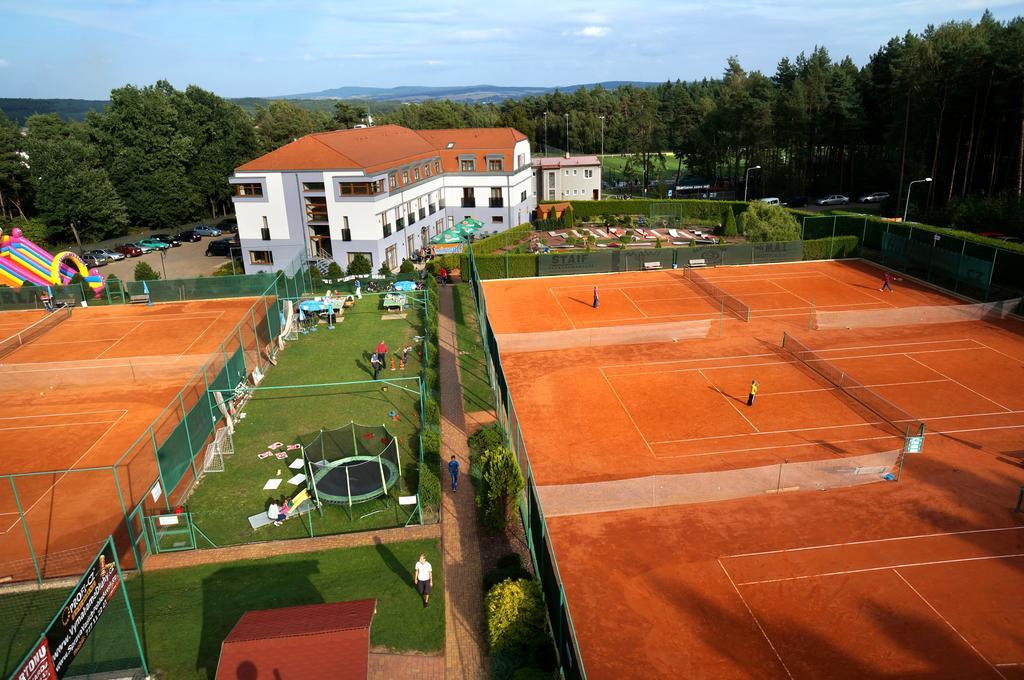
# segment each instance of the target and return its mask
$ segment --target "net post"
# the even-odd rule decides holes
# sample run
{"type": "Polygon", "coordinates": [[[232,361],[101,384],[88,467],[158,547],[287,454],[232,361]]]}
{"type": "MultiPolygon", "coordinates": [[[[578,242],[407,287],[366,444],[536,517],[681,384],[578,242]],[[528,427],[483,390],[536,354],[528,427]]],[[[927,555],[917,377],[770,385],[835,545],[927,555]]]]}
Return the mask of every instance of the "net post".
{"type": "Polygon", "coordinates": [[[723,333],[724,320],[725,310],[725,304],[723,299],[720,304],[719,332],[718,336],[721,340],[723,333]]]}
{"type": "Polygon", "coordinates": [[[808,330],[813,330],[814,324],[814,297],[812,292],[809,309],[808,326],[808,330]]]}
{"type": "Polygon", "coordinates": [[[26,539],[33,565],[37,578],[37,583],[41,585],[43,580],[30,534],[17,490],[13,474],[7,477],[10,483],[16,504],[20,520],[26,539]]]}

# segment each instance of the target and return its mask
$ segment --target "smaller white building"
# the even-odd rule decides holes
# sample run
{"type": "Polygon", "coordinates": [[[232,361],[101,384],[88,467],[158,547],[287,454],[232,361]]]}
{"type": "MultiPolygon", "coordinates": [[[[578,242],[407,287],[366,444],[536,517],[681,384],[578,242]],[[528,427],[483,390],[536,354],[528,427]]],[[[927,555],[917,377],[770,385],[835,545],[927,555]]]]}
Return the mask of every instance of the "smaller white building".
{"type": "Polygon", "coordinates": [[[602,183],[601,162],[599,156],[586,156],[533,158],[532,165],[534,171],[538,200],[602,200],[602,183]]]}

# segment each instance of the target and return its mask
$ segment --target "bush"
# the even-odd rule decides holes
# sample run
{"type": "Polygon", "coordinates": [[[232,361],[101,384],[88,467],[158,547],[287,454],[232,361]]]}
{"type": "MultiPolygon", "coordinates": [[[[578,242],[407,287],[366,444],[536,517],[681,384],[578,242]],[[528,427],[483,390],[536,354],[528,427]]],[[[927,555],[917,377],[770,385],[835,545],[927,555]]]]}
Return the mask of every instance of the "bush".
{"type": "MultiPolygon", "coordinates": [[[[537,268],[538,256],[534,254],[512,254],[508,255],[475,256],[475,261],[480,279],[516,278],[533,277],[537,276],[537,268]]],[[[467,281],[469,269],[468,256],[464,256],[461,265],[467,281]]]]}
{"type": "Polygon", "coordinates": [[[351,260],[347,272],[351,276],[364,276],[372,274],[372,267],[370,262],[365,256],[360,253],[356,253],[351,260]]]}
{"type": "Polygon", "coordinates": [[[468,444],[473,454],[480,454],[488,450],[502,446],[505,442],[503,433],[499,424],[493,424],[481,428],[468,438],[468,444]]]}
{"type": "Polygon", "coordinates": [[[427,428],[421,434],[422,449],[425,456],[432,455],[437,456],[440,452],[440,435],[438,431],[429,428],[437,424],[428,422],[427,428]]]}
{"type": "Polygon", "coordinates": [[[134,277],[136,281],[141,281],[158,280],[160,276],[147,262],[141,261],[135,265],[134,272],[134,277]]]}
{"type": "Polygon", "coordinates": [[[492,531],[500,531],[506,527],[513,503],[524,488],[525,484],[515,456],[511,450],[503,445],[483,452],[479,458],[482,482],[477,502],[483,511],[485,526],[492,531]]]}
{"type": "MultiPolygon", "coordinates": [[[[601,215],[650,215],[652,206],[657,203],[671,203],[674,207],[678,206],[682,217],[719,220],[723,206],[731,206],[738,214],[747,209],[747,203],[740,201],[677,199],[654,200],[650,199],[610,199],[597,201],[570,201],[574,220],[588,221],[601,215]]],[[[551,203],[559,201],[543,201],[543,203],[551,203]]]]}
{"type": "Polygon", "coordinates": [[[782,207],[754,201],[740,217],[742,230],[745,237],[749,242],[772,242],[795,241],[800,239],[800,226],[795,217],[782,207]]]}
{"type": "Polygon", "coordinates": [[[485,597],[488,642],[491,653],[507,651],[525,652],[545,636],[545,616],[540,588],[537,582],[530,580],[508,580],[496,585],[488,591],[485,597]]]}
{"type": "Polygon", "coordinates": [[[860,240],[855,235],[844,236],[807,240],[803,242],[803,260],[816,260],[823,259],[852,257],[856,255],[860,240]]]}
{"type": "Polygon", "coordinates": [[[730,207],[723,210],[722,221],[722,235],[728,237],[735,237],[737,234],[737,225],[735,215],[731,207],[730,207]]]}
{"type": "Polygon", "coordinates": [[[411,261],[407,259],[403,259],[399,269],[399,273],[403,274],[407,274],[415,272],[415,267],[411,261]]]}
{"type": "Polygon", "coordinates": [[[430,508],[434,508],[438,507],[441,497],[441,487],[439,475],[439,460],[435,460],[430,457],[426,457],[423,464],[420,467],[418,493],[420,497],[421,506],[430,508]]]}
{"type": "Polygon", "coordinates": [[[427,397],[424,407],[424,416],[427,423],[432,424],[440,422],[440,414],[438,402],[434,399],[430,397],[427,397]]]}
{"type": "Polygon", "coordinates": [[[341,278],[345,275],[340,265],[336,262],[331,262],[327,269],[327,278],[334,279],[336,280],[341,278]]]}
{"type": "Polygon", "coordinates": [[[378,270],[378,275],[383,276],[392,276],[392,271],[386,260],[382,264],[378,270]]]}

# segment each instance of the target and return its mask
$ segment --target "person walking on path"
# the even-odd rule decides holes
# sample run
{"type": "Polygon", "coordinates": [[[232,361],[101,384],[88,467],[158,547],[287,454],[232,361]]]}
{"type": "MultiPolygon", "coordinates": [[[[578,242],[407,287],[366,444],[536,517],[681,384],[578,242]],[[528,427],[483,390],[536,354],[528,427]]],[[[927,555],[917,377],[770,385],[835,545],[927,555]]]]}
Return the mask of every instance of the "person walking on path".
{"type": "Polygon", "coordinates": [[[599,308],[599,300],[598,289],[596,285],[593,290],[593,308],[599,308]]]}
{"type": "Polygon", "coordinates": [[[413,582],[418,592],[423,599],[423,608],[428,607],[432,584],[432,566],[426,559],[425,553],[420,553],[418,562],[414,565],[414,571],[413,582]]]}
{"type": "Polygon", "coordinates": [[[451,491],[453,492],[457,491],[459,469],[460,465],[453,453],[448,464],[448,468],[451,482],[451,491]]]}
{"type": "Polygon", "coordinates": [[[752,406],[754,402],[755,397],[759,388],[759,384],[756,380],[752,380],[749,392],[747,403],[748,406],[752,406]]]}
{"type": "Polygon", "coordinates": [[[879,290],[881,292],[887,290],[891,293],[894,292],[891,283],[894,280],[894,276],[888,271],[883,274],[883,281],[882,286],[879,290]]]}
{"type": "Polygon", "coordinates": [[[373,380],[377,380],[381,369],[381,364],[378,353],[372,353],[370,361],[373,373],[373,380]]]}
{"type": "Polygon", "coordinates": [[[442,265],[439,270],[439,282],[442,286],[447,284],[447,276],[448,274],[446,268],[442,265]]]}

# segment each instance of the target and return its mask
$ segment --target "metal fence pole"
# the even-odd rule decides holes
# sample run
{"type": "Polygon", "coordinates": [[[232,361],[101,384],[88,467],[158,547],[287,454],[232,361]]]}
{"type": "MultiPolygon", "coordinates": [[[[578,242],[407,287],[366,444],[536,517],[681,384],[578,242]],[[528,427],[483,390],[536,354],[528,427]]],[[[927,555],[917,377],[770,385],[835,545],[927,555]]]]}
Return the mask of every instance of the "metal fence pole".
{"type": "Polygon", "coordinates": [[[13,475],[8,477],[11,486],[19,516],[25,535],[30,554],[37,577],[37,581],[40,585],[43,580],[32,542],[26,519],[20,502],[20,498],[15,484],[13,475]]]}

